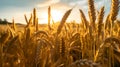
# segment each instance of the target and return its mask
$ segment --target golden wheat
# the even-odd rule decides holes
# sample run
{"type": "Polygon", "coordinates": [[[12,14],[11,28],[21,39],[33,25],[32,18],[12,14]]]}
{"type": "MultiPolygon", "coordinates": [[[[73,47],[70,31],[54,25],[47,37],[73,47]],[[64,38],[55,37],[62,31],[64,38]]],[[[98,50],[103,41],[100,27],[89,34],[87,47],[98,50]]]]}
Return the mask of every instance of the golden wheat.
{"type": "Polygon", "coordinates": [[[51,7],[49,5],[48,10],[48,27],[50,31],[51,29],[50,23],[51,19],[51,7]]]}
{"type": "Polygon", "coordinates": [[[102,7],[98,16],[98,35],[99,37],[102,30],[102,26],[104,15],[104,7],[102,7]]]}
{"type": "Polygon", "coordinates": [[[86,28],[87,29],[89,25],[87,20],[82,10],[78,10],[80,11],[82,23],[84,23],[86,28]]]}
{"type": "Polygon", "coordinates": [[[57,34],[59,34],[61,32],[62,28],[63,27],[65,22],[70,14],[72,10],[73,9],[69,9],[64,15],[62,18],[62,20],[61,20],[57,30],[57,34]]]}
{"type": "Polygon", "coordinates": [[[70,23],[65,23],[72,10],[73,9],[69,9],[64,15],[58,26],[57,23],[54,23],[52,28],[54,28],[54,30],[50,30],[51,26],[50,21],[55,19],[51,17],[51,10],[52,10],[50,6],[48,8],[48,26],[43,27],[39,27],[38,18],[37,16],[36,9],[34,8],[30,18],[28,19],[26,15],[24,15],[25,20],[27,24],[24,28],[23,30],[17,31],[20,28],[16,27],[16,25],[13,19],[12,27],[11,28],[8,24],[7,27],[8,27],[7,31],[3,32],[0,33],[0,67],[49,67],[120,67],[120,32],[119,21],[115,20],[117,19],[118,11],[119,11],[118,6],[118,0],[112,0],[111,10],[109,14],[106,19],[105,23],[103,23],[104,17],[104,8],[106,7],[102,7],[99,12],[97,16],[94,4],[94,0],[88,0],[89,10],[89,15],[90,21],[87,20],[82,10],[79,10],[82,23],[78,24],[73,21],[70,23]],[[111,22],[114,22],[113,28],[114,29],[110,30],[111,26],[111,22]],[[96,16],[97,18],[97,24],[95,24],[96,20],[96,16]],[[96,28],[98,29],[96,31],[95,27],[96,28]],[[111,37],[109,36],[112,35],[111,37]]]}
{"type": "Polygon", "coordinates": [[[91,25],[95,30],[95,26],[96,16],[96,12],[94,4],[94,0],[88,0],[89,10],[89,16],[91,25]]]}

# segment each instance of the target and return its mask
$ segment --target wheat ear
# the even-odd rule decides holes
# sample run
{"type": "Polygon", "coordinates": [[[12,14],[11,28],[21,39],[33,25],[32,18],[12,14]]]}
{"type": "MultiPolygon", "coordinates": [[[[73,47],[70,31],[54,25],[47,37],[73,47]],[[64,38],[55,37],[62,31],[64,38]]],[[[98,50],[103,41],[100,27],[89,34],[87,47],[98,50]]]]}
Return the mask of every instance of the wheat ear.
{"type": "Polygon", "coordinates": [[[94,0],[88,0],[89,9],[89,13],[90,21],[92,27],[95,28],[95,26],[96,14],[94,3],[94,0]]]}
{"type": "Polygon", "coordinates": [[[49,5],[48,10],[48,27],[50,31],[51,29],[50,23],[51,19],[51,7],[49,5]]]}
{"type": "Polygon", "coordinates": [[[100,10],[100,12],[98,16],[98,37],[100,34],[102,29],[102,25],[104,16],[104,5],[100,10]]]}
{"type": "Polygon", "coordinates": [[[89,25],[87,20],[82,10],[80,8],[79,12],[80,10],[80,16],[82,21],[85,25],[86,29],[87,29],[89,25]]]}
{"type": "Polygon", "coordinates": [[[57,34],[59,34],[61,32],[62,28],[64,25],[64,24],[66,21],[72,10],[73,9],[69,9],[64,15],[62,18],[62,20],[61,20],[57,30],[57,34]]]}
{"type": "Polygon", "coordinates": [[[36,26],[36,9],[34,7],[33,12],[33,25],[36,26]]]}

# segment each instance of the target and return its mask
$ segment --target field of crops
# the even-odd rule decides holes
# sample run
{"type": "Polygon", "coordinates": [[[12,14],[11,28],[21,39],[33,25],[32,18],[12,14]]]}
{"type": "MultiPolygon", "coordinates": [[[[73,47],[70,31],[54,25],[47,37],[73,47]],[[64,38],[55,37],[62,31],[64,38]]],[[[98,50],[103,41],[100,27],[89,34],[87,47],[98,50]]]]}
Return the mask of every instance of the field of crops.
{"type": "Polygon", "coordinates": [[[74,22],[68,23],[66,23],[66,21],[71,12],[73,8],[69,9],[64,15],[59,23],[54,23],[52,24],[50,23],[51,19],[51,7],[48,8],[48,22],[47,26],[43,27],[39,26],[38,21],[38,17],[37,19],[36,12],[37,10],[34,8],[30,18],[26,17],[26,15],[24,15],[27,25],[22,27],[16,25],[14,21],[14,19],[12,25],[6,25],[7,30],[0,30],[0,67],[120,67],[120,20],[116,19],[119,11],[120,4],[119,0],[112,0],[111,9],[108,16],[106,18],[104,17],[105,13],[104,6],[97,12],[95,11],[97,11],[94,6],[94,0],[88,0],[89,10],[88,8],[89,20],[86,17],[82,9],[79,9],[81,22],[79,24],[74,22]]]}

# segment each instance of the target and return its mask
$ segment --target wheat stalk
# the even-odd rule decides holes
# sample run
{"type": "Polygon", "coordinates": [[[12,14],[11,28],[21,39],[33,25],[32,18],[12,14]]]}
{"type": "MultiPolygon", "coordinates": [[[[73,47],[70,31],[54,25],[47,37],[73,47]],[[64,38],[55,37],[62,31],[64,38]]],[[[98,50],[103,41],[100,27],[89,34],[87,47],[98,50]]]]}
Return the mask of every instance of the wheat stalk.
{"type": "Polygon", "coordinates": [[[109,27],[107,27],[108,25],[110,28],[110,23],[109,19],[110,15],[109,13],[105,20],[105,26],[104,24],[105,30],[109,27]]]}
{"type": "Polygon", "coordinates": [[[50,31],[52,29],[50,25],[51,17],[51,7],[49,5],[48,10],[48,27],[50,31]]]}
{"type": "Polygon", "coordinates": [[[98,16],[98,35],[99,37],[102,30],[102,26],[104,15],[104,6],[103,6],[100,11],[99,15],[98,16]]]}
{"type": "Polygon", "coordinates": [[[38,18],[36,20],[36,31],[40,30],[39,29],[38,18]]]}
{"type": "Polygon", "coordinates": [[[34,7],[33,12],[33,25],[36,26],[36,9],[34,7]]]}
{"type": "Polygon", "coordinates": [[[95,24],[96,16],[96,12],[94,4],[94,0],[88,0],[89,12],[89,16],[91,25],[95,30],[95,24]]]}
{"type": "Polygon", "coordinates": [[[87,29],[89,25],[87,20],[82,10],[80,8],[79,12],[80,10],[80,14],[82,22],[85,24],[86,29],[87,29]]]}
{"type": "Polygon", "coordinates": [[[16,27],[14,19],[12,21],[12,28],[15,32],[16,31],[16,27]]]}
{"type": "Polygon", "coordinates": [[[27,18],[26,14],[24,15],[26,23],[28,24],[29,23],[27,18]]]}
{"type": "Polygon", "coordinates": [[[110,29],[110,34],[113,35],[113,28],[114,22],[117,18],[117,17],[119,10],[119,0],[112,0],[110,13],[110,17],[109,18],[111,26],[110,29]]]}
{"type": "Polygon", "coordinates": [[[65,55],[65,48],[66,50],[64,38],[61,39],[62,42],[60,48],[60,53],[61,57],[64,57],[65,55]]]}
{"type": "Polygon", "coordinates": [[[57,29],[57,34],[59,34],[61,32],[62,28],[64,25],[64,24],[66,21],[72,10],[73,9],[69,9],[64,15],[62,18],[62,20],[61,20],[59,25],[57,29]]]}
{"type": "Polygon", "coordinates": [[[111,8],[110,13],[110,20],[112,23],[116,20],[119,10],[119,0],[112,0],[111,8]]]}
{"type": "Polygon", "coordinates": [[[27,27],[33,26],[32,25],[32,19],[33,21],[32,17],[33,19],[32,13],[30,17],[30,18],[26,26],[27,27]]]}

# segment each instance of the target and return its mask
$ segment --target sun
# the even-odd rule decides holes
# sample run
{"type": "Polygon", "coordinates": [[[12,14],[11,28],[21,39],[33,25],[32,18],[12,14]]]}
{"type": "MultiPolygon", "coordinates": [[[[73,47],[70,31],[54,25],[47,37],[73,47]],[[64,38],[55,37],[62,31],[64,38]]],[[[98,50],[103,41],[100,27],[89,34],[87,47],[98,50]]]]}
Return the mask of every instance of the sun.
{"type": "Polygon", "coordinates": [[[57,10],[53,9],[55,10],[51,10],[51,18],[56,22],[60,21],[63,15],[63,13],[61,11],[57,10]]]}
{"type": "MultiPolygon", "coordinates": [[[[63,14],[63,12],[59,10],[56,9],[52,9],[51,12],[51,24],[52,22],[52,21],[57,22],[61,21],[63,14]]],[[[48,12],[46,11],[41,11],[43,12],[38,12],[39,23],[42,24],[40,23],[44,24],[47,24],[48,22],[48,12]]]]}

